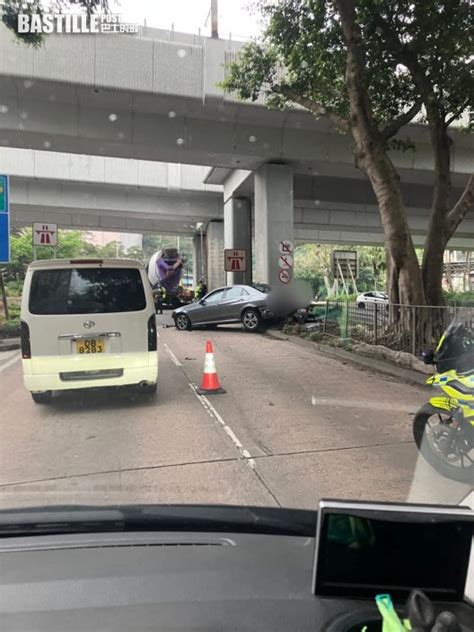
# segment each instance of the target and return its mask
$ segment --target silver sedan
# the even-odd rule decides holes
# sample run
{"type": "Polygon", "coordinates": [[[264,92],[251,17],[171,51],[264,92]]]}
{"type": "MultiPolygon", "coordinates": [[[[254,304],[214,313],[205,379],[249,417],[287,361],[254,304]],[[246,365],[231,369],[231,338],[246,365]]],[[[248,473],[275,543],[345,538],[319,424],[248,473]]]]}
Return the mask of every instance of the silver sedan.
{"type": "Polygon", "coordinates": [[[234,285],[216,289],[209,293],[200,300],[188,305],[183,306],[175,310],[172,315],[177,329],[182,330],[189,330],[196,326],[205,326],[241,322],[246,330],[254,332],[259,330],[264,320],[272,317],[272,313],[267,307],[268,295],[251,286],[245,285],[234,285]]]}

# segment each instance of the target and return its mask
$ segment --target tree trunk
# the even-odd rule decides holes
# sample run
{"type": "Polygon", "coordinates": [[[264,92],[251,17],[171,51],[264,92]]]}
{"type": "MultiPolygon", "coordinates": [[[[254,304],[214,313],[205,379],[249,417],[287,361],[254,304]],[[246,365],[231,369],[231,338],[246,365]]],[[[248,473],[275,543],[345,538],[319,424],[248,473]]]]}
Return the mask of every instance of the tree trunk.
{"type": "Polygon", "coordinates": [[[463,277],[463,291],[465,292],[469,291],[470,287],[470,259],[471,255],[470,251],[466,251],[465,254],[465,263],[463,277]]]}
{"type": "Polygon", "coordinates": [[[399,179],[389,157],[383,152],[375,152],[371,151],[366,153],[361,166],[370,179],[378,204],[384,232],[387,274],[387,289],[391,303],[407,305],[425,305],[425,300],[420,267],[408,226],[406,210],[402,197],[399,179]]]}
{"type": "Polygon", "coordinates": [[[340,14],[343,33],[347,48],[346,71],[346,86],[350,104],[350,130],[355,142],[356,166],[366,173],[370,180],[378,203],[384,233],[387,264],[387,285],[391,303],[413,305],[421,305],[425,303],[421,272],[408,225],[406,210],[402,197],[399,177],[387,153],[386,141],[373,118],[371,110],[366,77],[366,65],[364,56],[360,29],[357,24],[354,0],[335,0],[340,14]]]}
{"type": "Polygon", "coordinates": [[[424,249],[422,266],[423,284],[427,303],[431,305],[444,305],[442,286],[444,252],[451,236],[448,231],[447,221],[446,220],[450,206],[451,181],[450,170],[450,140],[444,122],[435,111],[429,113],[431,121],[430,128],[431,143],[434,151],[435,167],[435,178],[432,202],[432,210],[424,249]]]}

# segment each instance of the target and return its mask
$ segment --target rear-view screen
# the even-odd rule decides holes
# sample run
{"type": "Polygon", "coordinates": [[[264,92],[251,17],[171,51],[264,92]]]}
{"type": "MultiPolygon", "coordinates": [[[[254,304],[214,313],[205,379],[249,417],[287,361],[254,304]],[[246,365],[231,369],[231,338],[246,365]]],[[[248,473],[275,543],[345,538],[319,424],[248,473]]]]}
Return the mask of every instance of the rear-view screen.
{"type": "Polygon", "coordinates": [[[344,514],[325,515],[318,559],[317,592],[348,594],[372,594],[376,591],[386,590],[396,594],[415,588],[423,589],[432,596],[451,595],[452,598],[464,588],[468,553],[472,537],[472,528],[459,522],[419,523],[396,522],[391,520],[370,519],[344,514]]]}
{"type": "Polygon", "coordinates": [[[146,309],[146,299],[139,270],[135,269],[107,268],[67,268],[64,269],[38,270],[33,273],[29,303],[29,309],[32,314],[43,315],[48,315],[131,312],[146,309]]]}

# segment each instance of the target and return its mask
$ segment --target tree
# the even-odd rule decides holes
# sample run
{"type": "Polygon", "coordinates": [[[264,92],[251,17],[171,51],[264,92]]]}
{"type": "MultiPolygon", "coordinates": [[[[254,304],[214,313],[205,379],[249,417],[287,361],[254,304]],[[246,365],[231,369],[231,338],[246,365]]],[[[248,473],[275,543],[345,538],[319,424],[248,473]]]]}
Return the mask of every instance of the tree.
{"type": "MultiPolygon", "coordinates": [[[[4,266],[6,278],[16,281],[23,281],[27,267],[35,258],[32,242],[32,228],[26,228],[12,235],[10,239],[11,257],[10,263],[4,266]]],[[[80,231],[59,231],[58,247],[56,251],[57,258],[64,258],[69,259],[84,256],[98,256],[97,247],[87,241],[86,234],[80,231]]],[[[52,247],[38,247],[36,253],[36,259],[50,259],[55,257],[55,249],[52,247]]]]}
{"type": "Polygon", "coordinates": [[[295,250],[295,277],[309,282],[315,294],[320,297],[331,297],[335,291],[334,279],[332,269],[332,254],[334,250],[357,250],[359,258],[359,275],[357,281],[357,291],[364,291],[373,290],[381,287],[385,279],[385,257],[383,248],[374,246],[335,245],[307,243],[298,246],[295,250]]]}
{"type": "Polygon", "coordinates": [[[181,254],[188,263],[192,260],[193,255],[192,238],[187,236],[176,237],[167,235],[159,235],[145,234],[143,237],[143,252],[146,259],[148,259],[156,252],[166,248],[178,248],[181,254]]]}
{"type": "MultiPolygon", "coordinates": [[[[430,55],[430,22],[422,18],[421,11],[412,11],[413,6],[429,4],[435,7],[440,3],[425,1],[414,3],[392,0],[281,0],[277,4],[271,0],[259,0],[257,5],[264,18],[265,26],[261,39],[244,46],[237,61],[230,64],[223,86],[226,91],[235,91],[241,98],[255,100],[262,94],[270,107],[301,106],[319,117],[325,116],[339,132],[352,135],[355,164],[369,178],[379,205],[385,241],[388,288],[392,303],[425,304],[425,290],[422,274],[409,229],[399,176],[392,162],[390,148],[407,148],[409,144],[394,136],[420,112],[424,97],[408,66],[402,68],[399,52],[386,37],[381,37],[380,14],[403,24],[409,20],[419,35],[415,58],[426,61],[424,71],[429,73],[434,58],[449,49],[459,70],[467,63],[468,51],[465,33],[469,25],[460,24],[456,11],[464,12],[469,0],[446,0],[445,4],[453,4],[457,27],[464,33],[459,47],[445,45],[442,34],[437,35],[437,55],[430,55]]],[[[472,85],[464,75],[460,86],[452,93],[458,96],[446,102],[446,122],[453,122],[463,111],[463,86],[472,85]]],[[[441,72],[431,78],[438,88],[443,87],[443,94],[449,93],[441,72]]],[[[425,250],[433,249],[432,243],[435,238],[430,229],[425,250]]],[[[435,280],[424,278],[427,289],[429,283],[441,286],[441,275],[435,280]]],[[[460,202],[464,209],[469,203],[469,197],[460,202]]],[[[426,291],[429,301],[434,294],[426,291]]],[[[449,21],[451,13],[443,17],[449,21]]]]}
{"type": "Polygon", "coordinates": [[[331,296],[333,288],[332,270],[331,261],[333,246],[322,244],[307,243],[299,246],[295,249],[295,277],[306,281],[310,283],[314,293],[319,296],[331,296]]]}
{"type": "Polygon", "coordinates": [[[432,211],[423,258],[422,268],[425,294],[428,303],[435,305],[443,303],[442,285],[443,255],[449,241],[460,223],[473,206],[474,192],[474,179],[471,175],[460,198],[452,204],[451,161],[452,140],[449,135],[449,126],[461,116],[474,101],[472,38],[474,27],[474,13],[470,2],[459,0],[417,0],[417,2],[404,1],[403,13],[389,12],[386,2],[380,2],[381,10],[374,12],[374,22],[380,46],[390,51],[404,73],[408,72],[424,105],[435,162],[435,183],[433,188],[432,211]]]}

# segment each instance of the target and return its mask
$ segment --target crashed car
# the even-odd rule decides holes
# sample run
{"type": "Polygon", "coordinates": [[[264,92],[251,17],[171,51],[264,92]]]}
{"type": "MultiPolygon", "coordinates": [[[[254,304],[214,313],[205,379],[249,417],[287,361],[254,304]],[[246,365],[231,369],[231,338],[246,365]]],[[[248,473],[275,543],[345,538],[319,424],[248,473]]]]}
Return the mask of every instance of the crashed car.
{"type": "Polygon", "coordinates": [[[201,299],[191,304],[182,306],[175,310],[172,315],[177,329],[182,331],[191,329],[196,326],[205,326],[241,322],[244,328],[248,331],[254,332],[259,330],[264,320],[269,320],[273,316],[268,307],[268,295],[249,285],[234,285],[216,289],[210,292],[201,299]]]}

